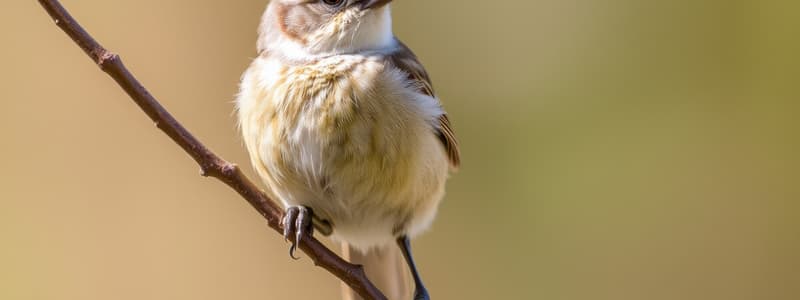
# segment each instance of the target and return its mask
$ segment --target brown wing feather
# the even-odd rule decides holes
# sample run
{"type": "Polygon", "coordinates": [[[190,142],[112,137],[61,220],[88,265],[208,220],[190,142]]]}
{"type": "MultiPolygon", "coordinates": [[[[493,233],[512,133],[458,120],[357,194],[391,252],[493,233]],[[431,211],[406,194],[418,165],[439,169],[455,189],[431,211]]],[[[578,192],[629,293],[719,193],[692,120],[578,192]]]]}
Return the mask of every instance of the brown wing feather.
{"type": "MultiPolygon", "coordinates": [[[[418,86],[419,92],[427,95],[436,98],[431,81],[428,74],[414,53],[405,45],[398,40],[399,50],[389,55],[389,60],[394,66],[408,74],[409,80],[418,86]]],[[[439,117],[439,125],[436,129],[436,134],[443,144],[447,152],[451,165],[455,168],[460,167],[460,152],[456,138],[451,126],[449,119],[445,113],[439,117]]]]}

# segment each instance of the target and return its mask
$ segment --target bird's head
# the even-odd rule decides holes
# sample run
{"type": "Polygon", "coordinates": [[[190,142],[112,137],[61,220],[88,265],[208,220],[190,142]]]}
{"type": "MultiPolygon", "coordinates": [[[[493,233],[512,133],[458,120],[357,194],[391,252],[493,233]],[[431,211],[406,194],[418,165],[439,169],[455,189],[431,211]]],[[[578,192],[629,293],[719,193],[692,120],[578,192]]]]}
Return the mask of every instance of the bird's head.
{"type": "Polygon", "coordinates": [[[310,56],[321,56],[383,49],[393,45],[394,41],[389,3],[392,0],[272,0],[268,6],[260,25],[258,46],[259,51],[278,52],[282,55],[292,58],[304,58],[310,56]]]}

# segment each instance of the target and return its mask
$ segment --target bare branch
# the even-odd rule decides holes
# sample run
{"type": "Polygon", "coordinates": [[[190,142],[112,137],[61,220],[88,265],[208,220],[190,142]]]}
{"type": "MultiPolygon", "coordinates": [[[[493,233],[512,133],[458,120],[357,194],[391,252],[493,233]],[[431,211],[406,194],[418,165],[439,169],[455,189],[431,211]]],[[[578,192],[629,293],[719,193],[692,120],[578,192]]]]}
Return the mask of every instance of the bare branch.
{"type": "MultiPolygon", "coordinates": [[[[57,0],[39,0],[39,2],[59,26],[100,68],[117,82],[143,111],[155,122],[157,126],[195,160],[199,165],[204,176],[217,178],[239,193],[247,201],[268,221],[269,226],[279,233],[283,232],[280,223],[284,211],[245,176],[237,166],[224,160],[206,147],[175,119],[124,66],[119,56],[105,49],[89,34],[80,26],[57,0]]],[[[361,266],[350,264],[312,237],[307,236],[299,242],[299,247],[314,261],[315,265],[322,267],[345,282],[360,295],[366,299],[387,299],[367,277],[361,266]]]]}

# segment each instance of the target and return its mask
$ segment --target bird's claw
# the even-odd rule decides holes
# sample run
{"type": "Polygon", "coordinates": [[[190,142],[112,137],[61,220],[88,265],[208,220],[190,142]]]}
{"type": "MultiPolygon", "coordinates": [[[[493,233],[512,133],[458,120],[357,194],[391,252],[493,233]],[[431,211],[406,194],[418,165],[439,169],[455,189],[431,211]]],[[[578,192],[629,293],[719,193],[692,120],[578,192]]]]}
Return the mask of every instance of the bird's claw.
{"type": "Polygon", "coordinates": [[[423,287],[417,287],[417,290],[415,290],[414,300],[430,300],[430,298],[429,294],[425,288],[423,287]]]}
{"type": "Polygon", "coordinates": [[[296,260],[299,259],[294,254],[300,242],[306,235],[311,236],[313,235],[313,227],[312,223],[313,213],[309,208],[301,206],[293,206],[288,208],[282,221],[283,230],[283,234],[286,241],[291,241],[291,246],[289,251],[290,257],[296,260]]]}

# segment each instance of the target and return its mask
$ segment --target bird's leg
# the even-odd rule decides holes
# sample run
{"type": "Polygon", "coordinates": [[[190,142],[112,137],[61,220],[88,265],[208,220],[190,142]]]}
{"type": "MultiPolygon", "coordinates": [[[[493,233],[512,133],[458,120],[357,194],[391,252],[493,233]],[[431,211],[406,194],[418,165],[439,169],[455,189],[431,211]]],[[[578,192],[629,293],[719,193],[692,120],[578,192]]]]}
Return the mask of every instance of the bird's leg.
{"type": "Polygon", "coordinates": [[[282,221],[283,233],[285,239],[289,241],[291,236],[294,236],[289,252],[290,256],[294,259],[298,259],[294,254],[298,245],[304,236],[309,235],[309,236],[313,235],[313,228],[312,223],[313,213],[309,208],[302,206],[292,206],[287,209],[282,221]]]}
{"type": "Polygon", "coordinates": [[[414,261],[411,253],[410,240],[407,236],[402,236],[397,239],[398,244],[405,258],[406,262],[409,267],[412,274],[414,280],[415,286],[414,300],[430,300],[430,297],[422,281],[414,261]]]}

